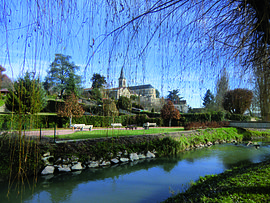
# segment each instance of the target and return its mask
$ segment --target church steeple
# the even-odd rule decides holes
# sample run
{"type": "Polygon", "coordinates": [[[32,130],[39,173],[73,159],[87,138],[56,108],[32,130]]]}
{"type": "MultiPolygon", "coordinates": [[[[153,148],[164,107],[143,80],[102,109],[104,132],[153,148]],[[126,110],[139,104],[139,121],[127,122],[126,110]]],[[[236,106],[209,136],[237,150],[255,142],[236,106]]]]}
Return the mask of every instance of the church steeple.
{"type": "Polygon", "coordinates": [[[126,87],[126,80],[124,76],[124,72],[123,67],[122,67],[119,79],[119,88],[124,87],[126,87]]]}

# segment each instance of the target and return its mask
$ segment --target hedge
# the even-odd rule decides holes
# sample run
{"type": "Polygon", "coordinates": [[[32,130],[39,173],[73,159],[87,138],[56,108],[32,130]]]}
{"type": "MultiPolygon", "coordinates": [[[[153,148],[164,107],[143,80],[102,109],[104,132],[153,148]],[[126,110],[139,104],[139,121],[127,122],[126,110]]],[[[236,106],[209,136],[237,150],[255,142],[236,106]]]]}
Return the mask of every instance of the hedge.
{"type": "Polygon", "coordinates": [[[239,121],[251,121],[251,116],[247,116],[239,114],[232,114],[228,113],[227,112],[226,117],[228,120],[239,121]]]}
{"type": "MultiPolygon", "coordinates": [[[[55,124],[60,128],[69,126],[69,118],[65,117],[59,117],[56,115],[35,115],[37,116],[25,115],[21,116],[21,120],[19,116],[20,115],[10,114],[0,115],[0,129],[5,130],[13,129],[18,130],[21,125],[22,129],[44,128],[53,128],[55,124]]],[[[159,126],[163,125],[162,118],[149,118],[143,114],[141,115],[126,115],[114,117],[104,116],[97,116],[85,115],[79,118],[73,117],[72,123],[81,123],[89,125],[93,125],[95,127],[107,127],[111,126],[111,123],[121,123],[123,126],[133,124],[140,126],[147,122],[155,123],[159,126]]]]}
{"type": "MultiPolygon", "coordinates": [[[[69,118],[65,117],[59,117],[56,115],[39,115],[35,116],[27,115],[21,116],[21,119],[19,119],[19,115],[11,114],[7,114],[3,115],[0,115],[0,129],[4,130],[15,129],[19,129],[19,125],[23,126],[22,129],[37,128],[41,126],[44,128],[52,128],[55,124],[60,128],[69,126],[69,118]],[[21,124],[18,121],[21,120],[21,124]]],[[[144,123],[148,122],[153,123],[157,123],[158,126],[168,126],[170,120],[164,120],[160,117],[156,118],[150,118],[145,114],[140,114],[136,115],[123,115],[114,117],[104,116],[97,116],[85,115],[79,118],[73,117],[72,123],[81,123],[89,125],[93,125],[95,127],[110,127],[112,123],[120,123],[124,126],[134,124],[138,126],[143,126],[144,123]]],[[[181,114],[181,118],[178,120],[172,119],[172,126],[183,126],[191,122],[207,122],[216,121],[214,122],[224,121],[225,118],[230,120],[243,121],[250,121],[251,117],[249,116],[226,114],[223,112],[214,112],[210,113],[194,113],[196,114],[189,113],[181,114]]]]}

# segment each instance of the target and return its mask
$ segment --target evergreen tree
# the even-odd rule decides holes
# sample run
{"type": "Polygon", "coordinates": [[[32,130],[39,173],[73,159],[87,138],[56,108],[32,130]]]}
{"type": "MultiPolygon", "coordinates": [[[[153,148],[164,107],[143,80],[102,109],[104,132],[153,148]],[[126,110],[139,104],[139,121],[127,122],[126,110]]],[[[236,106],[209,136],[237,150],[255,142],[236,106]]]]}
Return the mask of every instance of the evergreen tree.
{"type": "Polygon", "coordinates": [[[91,79],[92,83],[92,88],[101,88],[105,83],[106,85],[106,82],[105,77],[100,75],[101,74],[95,73],[94,73],[91,79]]]}
{"type": "Polygon", "coordinates": [[[212,104],[213,106],[214,100],[214,96],[209,89],[208,89],[205,94],[204,98],[203,99],[203,105],[205,108],[209,108],[212,104]]]}
{"type": "Polygon", "coordinates": [[[80,68],[74,64],[75,63],[68,61],[72,58],[70,56],[66,56],[62,54],[55,54],[55,58],[53,62],[51,63],[50,68],[48,74],[45,78],[44,88],[48,91],[52,90],[54,92],[58,93],[61,99],[62,97],[63,99],[64,92],[67,91],[66,94],[69,95],[72,93],[76,93],[78,92],[78,88],[80,88],[81,82],[81,76],[77,75],[76,72],[80,68]]]}
{"type": "Polygon", "coordinates": [[[171,101],[175,104],[178,104],[181,99],[183,99],[183,97],[180,97],[179,94],[179,90],[171,90],[173,91],[169,91],[169,96],[168,94],[167,99],[171,101]]]}
{"type": "Polygon", "coordinates": [[[156,88],[155,92],[156,90],[156,98],[159,98],[160,97],[160,93],[156,88]]]}
{"type": "Polygon", "coordinates": [[[216,95],[215,100],[216,106],[218,110],[222,110],[223,108],[223,101],[225,93],[229,90],[229,78],[228,74],[225,69],[222,74],[220,78],[217,80],[216,89],[216,95]]]}
{"type": "Polygon", "coordinates": [[[25,76],[23,78],[19,78],[18,80],[14,82],[14,86],[13,87],[9,89],[9,92],[6,99],[6,106],[8,110],[13,111],[19,114],[25,114],[27,113],[34,114],[39,112],[45,107],[46,103],[46,95],[44,90],[39,80],[40,79],[36,79],[34,73],[32,73],[26,72],[25,76]]]}

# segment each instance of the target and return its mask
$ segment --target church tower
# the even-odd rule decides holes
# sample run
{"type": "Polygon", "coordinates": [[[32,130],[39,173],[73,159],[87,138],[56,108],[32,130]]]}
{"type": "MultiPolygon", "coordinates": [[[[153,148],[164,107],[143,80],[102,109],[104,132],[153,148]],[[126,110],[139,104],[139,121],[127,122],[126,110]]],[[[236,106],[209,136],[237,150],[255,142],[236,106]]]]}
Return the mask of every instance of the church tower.
{"type": "Polygon", "coordinates": [[[119,88],[124,87],[126,87],[126,80],[124,76],[124,74],[123,67],[122,67],[119,79],[118,78],[119,82],[119,88]]]}

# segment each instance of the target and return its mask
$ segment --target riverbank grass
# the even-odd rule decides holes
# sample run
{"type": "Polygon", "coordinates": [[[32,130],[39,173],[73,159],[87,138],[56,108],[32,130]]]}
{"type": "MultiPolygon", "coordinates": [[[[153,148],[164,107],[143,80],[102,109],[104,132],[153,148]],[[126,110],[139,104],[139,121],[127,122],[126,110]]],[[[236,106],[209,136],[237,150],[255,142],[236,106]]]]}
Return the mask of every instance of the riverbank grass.
{"type": "Polygon", "coordinates": [[[165,202],[270,202],[270,161],[263,162],[254,164],[248,164],[244,165],[228,170],[221,174],[215,175],[209,175],[201,178],[189,188],[186,192],[178,194],[166,200],[165,202]]]}

